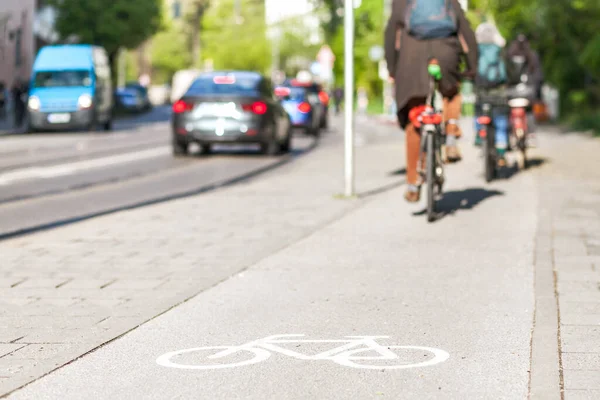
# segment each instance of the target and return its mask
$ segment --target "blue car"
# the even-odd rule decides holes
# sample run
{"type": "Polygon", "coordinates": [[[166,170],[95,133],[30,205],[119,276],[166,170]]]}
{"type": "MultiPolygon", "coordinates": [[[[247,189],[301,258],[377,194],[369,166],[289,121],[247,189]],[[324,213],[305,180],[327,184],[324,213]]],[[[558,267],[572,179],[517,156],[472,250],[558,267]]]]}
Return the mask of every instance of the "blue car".
{"type": "Polygon", "coordinates": [[[27,111],[29,131],[44,130],[60,130],[76,128],[94,131],[99,124],[106,130],[111,130],[114,103],[109,61],[105,50],[100,47],[89,45],[57,45],[43,47],[39,52],[34,63],[31,77],[27,111]]]}
{"type": "Polygon", "coordinates": [[[320,132],[321,110],[315,103],[315,99],[311,99],[311,94],[307,88],[301,87],[290,87],[280,86],[275,89],[275,94],[281,101],[282,105],[290,117],[293,129],[299,129],[312,136],[318,136],[320,132]]]}

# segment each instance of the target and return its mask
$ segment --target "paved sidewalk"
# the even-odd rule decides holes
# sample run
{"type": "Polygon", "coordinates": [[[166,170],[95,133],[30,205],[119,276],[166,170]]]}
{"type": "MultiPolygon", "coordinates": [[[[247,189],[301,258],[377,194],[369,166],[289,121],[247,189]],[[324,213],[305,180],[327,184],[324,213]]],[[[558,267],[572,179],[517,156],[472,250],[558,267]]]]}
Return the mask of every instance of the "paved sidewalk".
{"type": "MultiPolygon", "coordinates": [[[[261,259],[311,233],[358,206],[361,202],[346,202],[333,198],[343,187],[343,153],[340,149],[342,128],[335,133],[325,134],[316,150],[281,168],[253,180],[200,196],[95,219],[83,223],[0,243],[0,393],[6,393],[72,360],[254,264],[261,259]]],[[[403,181],[403,175],[393,175],[402,165],[400,137],[397,130],[370,132],[358,123],[362,145],[357,152],[357,184],[363,195],[397,186],[403,181]]]]}
{"type": "Polygon", "coordinates": [[[566,400],[600,399],[600,171],[599,166],[600,140],[580,135],[563,135],[556,133],[547,138],[545,142],[552,157],[538,175],[540,195],[540,215],[543,222],[542,229],[551,247],[549,255],[555,274],[560,320],[560,336],[562,371],[561,379],[564,387],[566,400]]]}

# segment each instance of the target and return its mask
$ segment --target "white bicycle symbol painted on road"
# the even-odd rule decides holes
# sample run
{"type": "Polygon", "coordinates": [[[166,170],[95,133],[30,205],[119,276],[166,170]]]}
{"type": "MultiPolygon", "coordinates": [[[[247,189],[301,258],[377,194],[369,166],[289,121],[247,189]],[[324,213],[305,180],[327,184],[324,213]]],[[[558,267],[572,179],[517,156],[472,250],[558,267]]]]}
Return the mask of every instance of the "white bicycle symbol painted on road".
{"type": "Polygon", "coordinates": [[[346,340],[302,340],[303,334],[289,334],[285,335],[274,335],[238,346],[209,346],[180,350],[166,353],[157,358],[156,363],[162,366],[181,369],[204,370],[230,368],[239,367],[259,363],[266,360],[274,353],[278,353],[301,360],[328,360],[346,367],[365,369],[405,369],[431,366],[444,362],[449,358],[449,354],[441,349],[418,346],[381,345],[375,340],[389,338],[389,336],[346,336],[346,340]],[[307,355],[279,346],[285,344],[342,344],[337,347],[314,355],[307,355]],[[220,361],[215,364],[183,364],[171,360],[175,357],[200,352],[210,352],[206,359],[220,361]],[[252,358],[237,362],[226,362],[226,356],[239,356],[240,352],[252,356],[252,358]],[[418,354],[419,360],[404,360],[396,353],[418,354]],[[367,362],[398,361],[387,365],[374,365],[367,362]],[[364,355],[364,353],[376,353],[376,355],[364,355]]]}

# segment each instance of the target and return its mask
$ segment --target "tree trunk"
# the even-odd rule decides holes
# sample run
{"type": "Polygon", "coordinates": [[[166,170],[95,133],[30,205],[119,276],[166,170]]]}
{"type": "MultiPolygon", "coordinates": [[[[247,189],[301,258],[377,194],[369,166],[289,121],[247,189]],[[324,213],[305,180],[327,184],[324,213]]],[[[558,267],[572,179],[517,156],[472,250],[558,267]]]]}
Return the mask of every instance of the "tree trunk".
{"type": "Polygon", "coordinates": [[[109,60],[111,75],[112,87],[112,91],[114,91],[118,77],[118,59],[119,51],[112,51],[114,52],[109,52],[108,56],[109,60]]]}
{"type": "Polygon", "coordinates": [[[204,12],[204,6],[201,4],[197,4],[192,24],[192,66],[198,68],[201,62],[201,46],[200,37],[201,27],[200,25],[202,16],[204,12]]]}

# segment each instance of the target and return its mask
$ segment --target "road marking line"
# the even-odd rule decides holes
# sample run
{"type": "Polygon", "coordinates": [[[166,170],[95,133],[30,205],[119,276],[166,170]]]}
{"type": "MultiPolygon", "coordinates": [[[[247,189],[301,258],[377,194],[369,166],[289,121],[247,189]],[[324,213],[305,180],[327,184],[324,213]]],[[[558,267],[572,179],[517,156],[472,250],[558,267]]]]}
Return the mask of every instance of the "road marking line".
{"type": "Polygon", "coordinates": [[[8,185],[15,182],[34,179],[47,179],[74,174],[80,172],[126,163],[163,156],[171,153],[171,146],[164,146],[148,150],[140,151],[88,160],[68,163],[44,167],[31,167],[8,172],[0,175],[0,185],[8,185]]]}

